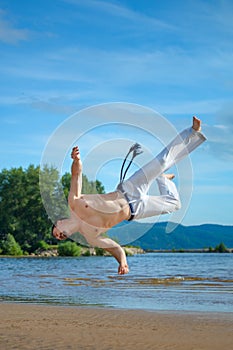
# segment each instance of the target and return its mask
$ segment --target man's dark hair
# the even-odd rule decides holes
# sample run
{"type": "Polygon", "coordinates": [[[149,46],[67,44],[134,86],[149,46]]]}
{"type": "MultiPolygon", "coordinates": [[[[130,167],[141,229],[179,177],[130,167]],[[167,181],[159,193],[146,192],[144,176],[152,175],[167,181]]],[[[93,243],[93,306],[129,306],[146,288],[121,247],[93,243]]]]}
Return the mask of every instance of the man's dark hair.
{"type": "Polygon", "coordinates": [[[51,234],[53,237],[53,232],[54,228],[58,225],[57,224],[58,221],[68,219],[68,217],[63,217],[56,220],[56,221],[52,226],[51,230],[51,234]]]}

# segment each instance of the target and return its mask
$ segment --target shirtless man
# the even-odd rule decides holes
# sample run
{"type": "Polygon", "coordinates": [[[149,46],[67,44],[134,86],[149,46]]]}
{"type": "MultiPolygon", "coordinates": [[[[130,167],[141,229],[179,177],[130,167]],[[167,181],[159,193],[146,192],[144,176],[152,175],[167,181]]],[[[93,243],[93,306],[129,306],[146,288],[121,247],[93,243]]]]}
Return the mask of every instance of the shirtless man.
{"type": "Polygon", "coordinates": [[[125,220],[134,220],[151,216],[170,213],[180,208],[180,199],[175,185],[172,181],[174,174],[164,174],[164,172],[186,156],[207,139],[201,132],[201,121],[194,116],[192,126],[181,133],[156,157],[140,169],[128,179],[120,183],[115,191],[105,194],[82,194],[82,163],[79,150],[77,146],[72,149],[71,157],[73,160],[71,171],[72,176],[68,202],[70,210],[70,218],[66,219],[58,220],[53,227],[52,232],[53,236],[60,240],[64,240],[76,232],[82,234],[90,245],[102,248],[109,252],[119,263],[118,274],[125,274],[129,272],[126,256],[122,247],[110,238],[104,237],[100,235],[112,227],[125,220]],[[151,196],[147,195],[150,185],[156,178],[160,192],[160,196],[151,196]]]}

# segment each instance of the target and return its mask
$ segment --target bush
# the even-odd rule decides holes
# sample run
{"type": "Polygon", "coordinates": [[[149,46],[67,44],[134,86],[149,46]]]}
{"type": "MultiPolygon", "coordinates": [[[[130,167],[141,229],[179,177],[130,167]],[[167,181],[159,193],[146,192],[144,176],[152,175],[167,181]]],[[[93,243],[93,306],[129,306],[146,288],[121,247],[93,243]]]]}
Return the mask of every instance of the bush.
{"type": "Polygon", "coordinates": [[[91,254],[90,249],[88,249],[81,255],[86,256],[91,256],[91,254]]]}
{"type": "Polygon", "coordinates": [[[96,256],[103,256],[104,254],[104,249],[97,247],[95,247],[95,252],[96,256]]]}
{"type": "Polygon", "coordinates": [[[58,255],[61,256],[80,256],[81,254],[81,247],[79,246],[74,242],[67,241],[69,242],[62,243],[58,245],[58,255]]]}
{"type": "Polygon", "coordinates": [[[50,247],[50,245],[45,242],[46,241],[40,240],[37,244],[37,248],[38,248],[42,250],[48,250],[50,247]]]}
{"type": "Polygon", "coordinates": [[[7,234],[6,239],[2,242],[1,246],[2,254],[8,255],[17,256],[23,255],[23,252],[20,246],[15,240],[14,236],[10,234],[7,234]]]}

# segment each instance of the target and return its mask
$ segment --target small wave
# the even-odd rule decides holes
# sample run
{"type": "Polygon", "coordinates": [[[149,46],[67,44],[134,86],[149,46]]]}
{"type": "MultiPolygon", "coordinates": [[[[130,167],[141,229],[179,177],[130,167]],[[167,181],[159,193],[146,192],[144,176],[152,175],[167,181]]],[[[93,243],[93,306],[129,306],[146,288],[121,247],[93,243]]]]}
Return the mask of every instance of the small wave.
{"type": "Polygon", "coordinates": [[[221,279],[216,277],[210,278],[210,277],[188,276],[171,276],[173,277],[158,278],[154,278],[136,279],[138,280],[134,281],[140,285],[146,285],[150,286],[159,285],[180,285],[189,284],[203,286],[203,285],[207,286],[215,286],[215,288],[218,284],[220,286],[228,284],[233,284],[233,280],[229,279],[221,279]]]}
{"type": "Polygon", "coordinates": [[[79,286],[102,287],[100,286],[108,287],[127,288],[154,287],[158,286],[171,287],[180,286],[205,287],[219,287],[228,286],[233,292],[233,280],[229,279],[222,279],[215,277],[211,278],[207,277],[191,276],[172,276],[156,278],[136,278],[128,276],[127,279],[123,278],[119,276],[109,276],[105,279],[101,279],[90,277],[76,277],[72,278],[68,277],[64,277],[62,278],[64,285],[75,286],[79,286]]]}

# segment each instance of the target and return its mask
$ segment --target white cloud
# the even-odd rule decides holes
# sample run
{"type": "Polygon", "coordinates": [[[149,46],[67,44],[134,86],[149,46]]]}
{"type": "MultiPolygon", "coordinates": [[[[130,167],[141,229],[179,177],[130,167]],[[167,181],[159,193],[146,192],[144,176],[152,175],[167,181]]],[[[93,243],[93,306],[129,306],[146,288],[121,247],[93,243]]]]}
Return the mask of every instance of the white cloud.
{"type": "Polygon", "coordinates": [[[100,17],[102,22],[107,20],[105,19],[112,21],[113,18],[117,18],[119,20],[125,20],[124,25],[129,28],[130,26],[134,25],[134,28],[137,28],[137,32],[139,32],[138,29],[139,27],[141,32],[148,29],[148,26],[152,30],[174,30],[177,28],[170,23],[164,21],[154,16],[150,16],[144,13],[137,11],[133,10],[119,2],[104,1],[98,0],[87,0],[83,1],[77,0],[64,0],[64,2],[78,6],[80,8],[86,8],[90,11],[91,9],[94,12],[96,21],[99,21],[100,17]]]}
{"type": "Polygon", "coordinates": [[[204,18],[209,19],[209,20],[228,32],[232,34],[233,33],[232,29],[233,15],[233,5],[231,0],[224,0],[224,1],[213,3],[207,2],[209,3],[200,2],[199,5],[200,9],[200,13],[204,14],[204,18]]]}
{"type": "Polygon", "coordinates": [[[157,110],[158,110],[162,113],[169,114],[173,114],[171,115],[177,114],[181,115],[183,114],[190,115],[190,112],[199,116],[203,115],[204,114],[216,114],[222,106],[224,104],[228,101],[227,100],[223,98],[217,98],[213,99],[195,100],[197,99],[177,102],[175,101],[166,103],[159,103],[155,106],[157,110]]]}
{"type": "Polygon", "coordinates": [[[18,28],[10,21],[3,18],[6,16],[6,12],[0,9],[0,41],[1,41],[8,44],[15,44],[19,42],[24,40],[28,40],[30,34],[29,30],[25,29],[18,28]]]}
{"type": "Polygon", "coordinates": [[[31,79],[55,81],[66,81],[83,83],[98,86],[106,84],[116,87],[133,86],[136,84],[152,84],[157,87],[172,86],[178,88],[187,86],[201,89],[207,80],[214,85],[229,85],[229,80],[233,74],[231,60],[228,52],[217,54],[213,57],[204,53],[196,55],[183,51],[185,50],[171,48],[160,50],[149,50],[141,52],[136,49],[127,50],[119,49],[117,51],[109,49],[108,51],[99,49],[80,47],[69,47],[58,50],[56,54],[50,52],[40,55],[40,59],[35,55],[29,58],[23,56],[19,57],[17,67],[12,67],[11,62],[12,58],[2,66],[3,74],[26,79],[31,79]],[[227,76],[224,72],[228,72],[227,76]]]}
{"type": "Polygon", "coordinates": [[[227,185],[222,184],[208,185],[210,184],[206,183],[203,185],[197,185],[194,190],[195,194],[200,195],[200,194],[203,195],[203,194],[207,195],[211,195],[214,197],[218,195],[222,195],[221,196],[225,195],[229,196],[233,194],[233,186],[226,184],[227,185]]]}
{"type": "Polygon", "coordinates": [[[55,103],[44,101],[37,99],[28,104],[33,108],[46,112],[54,114],[58,114],[69,115],[75,112],[76,110],[76,108],[69,105],[67,105],[55,103]]]}
{"type": "Polygon", "coordinates": [[[224,161],[228,161],[233,162],[233,141],[232,143],[233,135],[233,104],[232,102],[225,105],[216,115],[216,124],[212,126],[206,126],[206,133],[208,137],[208,150],[211,154],[220,159],[224,161]]]}

